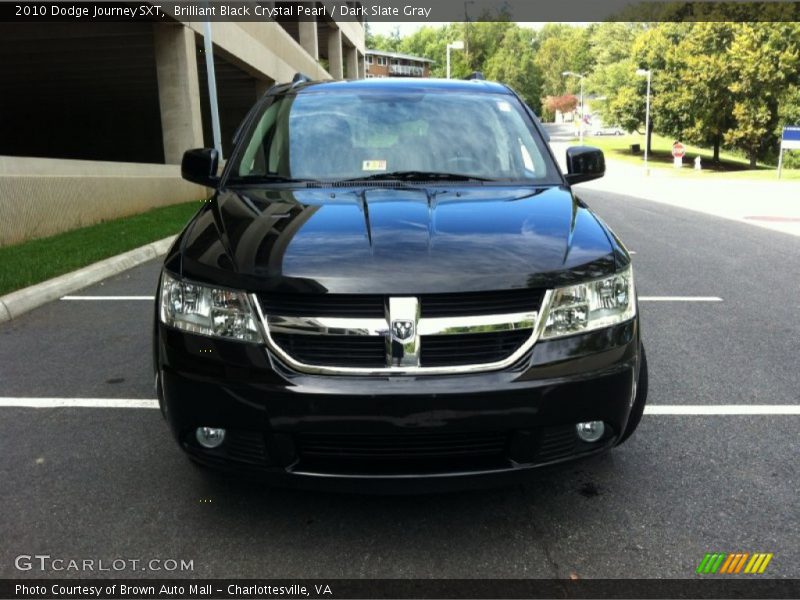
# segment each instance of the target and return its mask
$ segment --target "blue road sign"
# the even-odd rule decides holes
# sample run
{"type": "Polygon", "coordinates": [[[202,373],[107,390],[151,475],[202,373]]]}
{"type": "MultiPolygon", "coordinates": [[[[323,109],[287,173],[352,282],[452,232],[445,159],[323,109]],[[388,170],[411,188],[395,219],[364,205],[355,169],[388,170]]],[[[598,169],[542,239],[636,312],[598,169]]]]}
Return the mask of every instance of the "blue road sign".
{"type": "Polygon", "coordinates": [[[795,149],[800,148],[800,126],[784,126],[781,145],[783,149],[795,149]]]}

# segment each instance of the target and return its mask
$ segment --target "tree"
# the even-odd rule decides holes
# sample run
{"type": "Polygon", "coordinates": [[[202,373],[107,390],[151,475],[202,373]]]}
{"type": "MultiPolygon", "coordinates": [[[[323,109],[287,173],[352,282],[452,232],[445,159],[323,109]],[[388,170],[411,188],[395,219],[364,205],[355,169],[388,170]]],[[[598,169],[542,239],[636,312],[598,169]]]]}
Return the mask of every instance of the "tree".
{"type": "Polygon", "coordinates": [[[563,96],[547,96],[544,101],[543,105],[545,109],[552,113],[558,112],[565,113],[572,112],[577,108],[579,101],[577,97],[573,95],[565,95],[563,96]]]}
{"type": "Polygon", "coordinates": [[[379,34],[374,34],[370,29],[368,23],[365,28],[365,44],[368,49],[372,49],[386,51],[398,51],[402,41],[402,38],[400,37],[399,28],[395,28],[390,36],[379,34]]]}
{"type": "Polygon", "coordinates": [[[586,28],[559,24],[548,24],[541,30],[536,44],[537,50],[534,62],[542,75],[542,91],[544,95],[557,96],[567,93],[576,93],[579,88],[579,81],[574,78],[565,78],[562,73],[566,70],[584,74],[591,69],[593,62],[588,32],[586,28]]]}
{"type": "Polygon", "coordinates": [[[714,149],[713,161],[718,162],[723,135],[732,125],[733,100],[729,90],[732,80],[732,71],[730,67],[730,47],[734,34],[734,23],[696,23],[681,40],[666,50],[663,67],[658,74],[657,97],[653,106],[660,132],[699,145],[711,144],[714,149]]]}
{"type": "Polygon", "coordinates": [[[632,45],[637,35],[646,29],[647,25],[640,23],[604,22],[591,25],[587,30],[589,44],[594,62],[594,73],[606,66],[630,59],[632,45]]]}
{"type": "Polygon", "coordinates": [[[541,109],[542,85],[541,74],[535,63],[534,54],[531,43],[532,31],[515,25],[507,28],[501,42],[486,62],[483,68],[486,77],[507,84],[517,92],[535,112],[540,113],[541,109]]]}
{"type": "MultiPolygon", "coordinates": [[[[652,30],[646,24],[634,23],[603,23],[592,26],[589,30],[589,42],[595,57],[595,66],[587,81],[587,90],[598,98],[592,102],[593,107],[597,107],[605,123],[617,125],[628,131],[638,130],[645,123],[646,93],[646,80],[636,75],[637,68],[650,66],[651,57],[645,52],[654,45],[650,38],[652,30]]],[[[660,45],[670,45],[667,40],[657,39],[660,45]]],[[[648,134],[648,150],[650,141],[648,134]]]]}
{"type": "Polygon", "coordinates": [[[799,56],[795,34],[791,24],[755,23],[741,23],[736,26],[735,35],[729,49],[729,59],[733,72],[732,83],[727,87],[733,96],[732,114],[734,123],[725,133],[724,137],[726,142],[744,151],[748,157],[751,167],[755,166],[758,158],[775,146],[775,132],[778,125],[778,102],[788,84],[796,74],[799,56]]]}

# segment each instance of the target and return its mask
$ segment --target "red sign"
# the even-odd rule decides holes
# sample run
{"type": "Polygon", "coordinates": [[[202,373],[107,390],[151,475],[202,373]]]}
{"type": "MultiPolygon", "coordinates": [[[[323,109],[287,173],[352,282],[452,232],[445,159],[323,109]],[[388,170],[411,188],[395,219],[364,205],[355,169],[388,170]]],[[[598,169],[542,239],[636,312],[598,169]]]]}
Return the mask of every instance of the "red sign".
{"type": "Polygon", "coordinates": [[[679,142],[675,142],[672,147],[672,156],[675,158],[682,158],[685,154],[685,149],[683,145],[679,142]]]}

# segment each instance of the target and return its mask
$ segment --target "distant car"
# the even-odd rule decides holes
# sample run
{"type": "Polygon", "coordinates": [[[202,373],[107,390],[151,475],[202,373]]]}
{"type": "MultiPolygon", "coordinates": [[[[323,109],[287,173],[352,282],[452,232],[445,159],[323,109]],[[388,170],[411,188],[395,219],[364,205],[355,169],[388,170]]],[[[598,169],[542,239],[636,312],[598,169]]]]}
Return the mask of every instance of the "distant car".
{"type": "Polygon", "coordinates": [[[621,128],[617,126],[610,126],[606,127],[601,125],[594,128],[590,130],[592,135],[598,136],[605,135],[613,135],[618,136],[625,135],[626,132],[621,128]]]}

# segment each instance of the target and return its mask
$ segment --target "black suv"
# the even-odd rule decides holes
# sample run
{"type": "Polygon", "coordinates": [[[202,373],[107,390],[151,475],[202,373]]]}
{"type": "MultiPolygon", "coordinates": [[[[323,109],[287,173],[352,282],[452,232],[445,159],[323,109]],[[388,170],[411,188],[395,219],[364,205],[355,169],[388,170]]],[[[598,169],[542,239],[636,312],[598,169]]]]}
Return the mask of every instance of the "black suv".
{"type": "Polygon", "coordinates": [[[198,463],[268,476],[274,482],[404,490],[501,481],[541,466],[600,452],[624,441],[638,425],[646,401],[647,377],[630,256],[623,245],[571,190],[570,185],[604,175],[603,153],[591,147],[572,147],[567,152],[568,175],[559,171],[538,118],[510,88],[491,82],[394,79],[330,82],[297,80],[273,88],[257,102],[235,136],[234,149],[219,177],[216,150],[188,150],[181,165],[184,178],[215,190],[168,251],[158,289],[154,344],[156,384],[161,407],[181,447],[198,463]]]}

